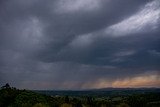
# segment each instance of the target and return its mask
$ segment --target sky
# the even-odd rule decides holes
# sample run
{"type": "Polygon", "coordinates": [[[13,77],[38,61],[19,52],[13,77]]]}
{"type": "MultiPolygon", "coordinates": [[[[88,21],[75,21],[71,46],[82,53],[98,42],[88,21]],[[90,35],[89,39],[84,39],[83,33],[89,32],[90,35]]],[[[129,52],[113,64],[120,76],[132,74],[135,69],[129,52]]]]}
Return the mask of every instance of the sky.
{"type": "Polygon", "coordinates": [[[151,87],[160,87],[160,0],[0,0],[0,84],[1,86],[8,82],[12,86],[22,89],[67,89],[87,89],[111,87],[118,88],[124,88],[128,87],[132,88],[151,87]]]}

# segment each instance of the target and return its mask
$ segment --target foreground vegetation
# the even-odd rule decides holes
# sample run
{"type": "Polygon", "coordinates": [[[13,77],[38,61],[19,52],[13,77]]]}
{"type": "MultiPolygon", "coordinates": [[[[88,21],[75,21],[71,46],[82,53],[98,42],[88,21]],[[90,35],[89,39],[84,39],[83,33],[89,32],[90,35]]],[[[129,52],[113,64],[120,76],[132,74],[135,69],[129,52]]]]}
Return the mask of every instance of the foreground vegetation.
{"type": "Polygon", "coordinates": [[[1,87],[0,92],[0,107],[160,107],[160,93],[158,92],[141,93],[128,95],[122,96],[123,95],[111,96],[100,96],[102,97],[96,96],[62,96],[64,95],[58,96],[60,95],[52,96],[46,95],[31,91],[25,90],[19,90],[13,87],[10,87],[9,84],[4,85],[6,86],[1,87]]]}

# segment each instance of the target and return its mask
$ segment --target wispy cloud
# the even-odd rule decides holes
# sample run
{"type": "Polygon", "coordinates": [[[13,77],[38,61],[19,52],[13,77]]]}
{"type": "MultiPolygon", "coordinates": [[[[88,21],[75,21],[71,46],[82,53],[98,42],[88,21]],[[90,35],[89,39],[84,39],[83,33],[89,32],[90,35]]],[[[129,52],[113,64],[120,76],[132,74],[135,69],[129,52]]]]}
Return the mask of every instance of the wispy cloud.
{"type": "Polygon", "coordinates": [[[58,3],[57,7],[55,8],[57,8],[56,11],[60,13],[72,13],[80,11],[85,11],[83,12],[87,11],[91,11],[99,9],[101,5],[101,1],[103,0],[66,0],[68,1],[64,0],[59,0],[58,3]]]}
{"type": "Polygon", "coordinates": [[[134,50],[128,50],[126,51],[122,51],[115,53],[115,56],[120,57],[126,56],[130,56],[136,53],[134,50]]]}
{"type": "Polygon", "coordinates": [[[117,87],[124,88],[133,88],[148,87],[160,87],[160,76],[156,74],[141,74],[143,75],[138,75],[134,77],[127,78],[127,77],[122,79],[121,77],[121,79],[113,80],[105,79],[103,78],[96,81],[88,82],[83,84],[82,87],[83,89],[90,88],[99,88],[110,87],[119,88],[117,87]]]}
{"type": "Polygon", "coordinates": [[[148,52],[153,55],[160,56],[160,52],[159,52],[156,50],[149,50],[148,52]]]}
{"type": "Polygon", "coordinates": [[[148,3],[143,7],[145,8],[140,9],[140,11],[133,15],[128,18],[127,18],[120,22],[111,26],[106,29],[106,33],[107,35],[111,35],[119,37],[120,36],[124,36],[128,34],[136,33],[141,32],[148,32],[148,31],[156,29],[160,20],[160,2],[159,0],[155,0],[148,3]]]}
{"type": "Polygon", "coordinates": [[[144,76],[140,76],[129,78],[124,79],[120,80],[117,80],[112,83],[112,87],[120,87],[124,88],[129,87],[133,88],[136,87],[160,87],[160,78],[159,80],[160,76],[158,75],[142,75],[144,76]]]}

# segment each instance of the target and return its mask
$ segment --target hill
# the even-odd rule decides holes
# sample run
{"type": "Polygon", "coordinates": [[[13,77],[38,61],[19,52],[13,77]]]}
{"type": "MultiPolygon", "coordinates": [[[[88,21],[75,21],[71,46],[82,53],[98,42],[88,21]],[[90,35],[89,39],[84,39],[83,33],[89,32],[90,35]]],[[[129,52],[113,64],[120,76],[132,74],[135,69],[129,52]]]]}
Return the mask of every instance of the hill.
{"type": "Polygon", "coordinates": [[[134,93],[130,92],[127,92],[131,89],[116,89],[108,90],[110,89],[93,90],[73,91],[40,91],[20,90],[13,87],[10,87],[9,84],[4,85],[6,86],[1,87],[0,92],[0,107],[160,107],[160,94],[159,90],[151,89],[145,91],[144,89],[139,91],[140,90],[136,90],[132,89],[131,91],[135,92],[134,93]],[[56,94],[52,94],[48,95],[51,92],[56,94]],[[119,94],[115,94],[117,93],[117,90],[119,94]],[[126,94],[121,94],[123,93],[128,93],[126,94]],[[115,93],[113,94],[110,93],[115,93]]]}

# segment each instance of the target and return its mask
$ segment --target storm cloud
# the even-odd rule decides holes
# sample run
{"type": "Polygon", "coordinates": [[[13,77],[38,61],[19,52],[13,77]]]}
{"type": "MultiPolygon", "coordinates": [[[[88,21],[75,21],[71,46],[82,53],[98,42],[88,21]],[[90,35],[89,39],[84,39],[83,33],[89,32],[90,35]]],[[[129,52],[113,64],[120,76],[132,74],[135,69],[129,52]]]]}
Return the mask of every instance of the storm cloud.
{"type": "Polygon", "coordinates": [[[160,0],[1,0],[0,3],[0,85],[8,83],[19,88],[36,89],[85,89],[94,88],[117,87],[160,87],[160,18],[160,0]]]}

